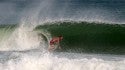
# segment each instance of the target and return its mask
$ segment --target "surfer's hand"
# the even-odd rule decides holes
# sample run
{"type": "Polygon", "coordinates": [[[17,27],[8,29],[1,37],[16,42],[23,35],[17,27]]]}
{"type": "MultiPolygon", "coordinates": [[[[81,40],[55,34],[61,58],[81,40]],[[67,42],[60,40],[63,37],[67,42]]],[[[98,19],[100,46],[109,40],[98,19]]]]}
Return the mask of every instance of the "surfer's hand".
{"type": "Polygon", "coordinates": [[[59,45],[59,49],[61,50],[62,49],[59,45]]]}

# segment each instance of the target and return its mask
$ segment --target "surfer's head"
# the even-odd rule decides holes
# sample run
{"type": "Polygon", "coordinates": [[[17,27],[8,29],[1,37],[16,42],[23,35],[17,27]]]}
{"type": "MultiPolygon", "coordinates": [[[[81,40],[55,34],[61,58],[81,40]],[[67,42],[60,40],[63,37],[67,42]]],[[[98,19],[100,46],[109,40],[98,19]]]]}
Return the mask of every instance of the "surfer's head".
{"type": "Polygon", "coordinates": [[[63,38],[63,36],[59,35],[61,36],[58,36],[61,41],[63,38]]]}

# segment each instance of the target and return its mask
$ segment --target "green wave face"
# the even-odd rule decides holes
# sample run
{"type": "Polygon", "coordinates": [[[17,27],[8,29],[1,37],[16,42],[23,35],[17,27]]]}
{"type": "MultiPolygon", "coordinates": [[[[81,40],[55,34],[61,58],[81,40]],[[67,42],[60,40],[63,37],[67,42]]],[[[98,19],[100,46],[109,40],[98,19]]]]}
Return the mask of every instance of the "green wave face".
{"type": "Polygon", "coordinates": [[[0,25],[0,41],[1,41],[8,38],[10,36],[17,26],[15,25],[0,25]]]}
{"type": "Polygon", "coordinates": [[[120,54],[124,54],[125,52],[125,25],[123,24],[110,24],[100,23],[96,23],[92,22],[94,23],[82,22],[74,22],[70,21],[72,22],[57,22],[47,23],[44,25],[40,25],[35,28],[35,30],[38,30],[43,29],[49,31],[53,37],[56,36],[62,35],[63,37],[63,41],[62,39],[61,45],[63,49],[63,51],[79,52],[94,53],[101,53],[120,54]]]}

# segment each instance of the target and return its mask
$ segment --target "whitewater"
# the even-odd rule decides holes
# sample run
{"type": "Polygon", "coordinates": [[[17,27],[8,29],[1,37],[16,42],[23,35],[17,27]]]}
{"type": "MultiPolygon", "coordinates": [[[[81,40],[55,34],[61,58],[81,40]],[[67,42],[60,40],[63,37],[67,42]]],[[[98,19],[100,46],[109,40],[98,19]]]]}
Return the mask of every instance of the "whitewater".
{"type": "MultiPolygon", "coordinates": [[[[55,15],[52,15],[51,12],[56,12],[52,8],[56,1],[54,0],[40,0],[39,5],[34,4],[34,3],[30,5],[26,8],[24,10],[20,15],[21,15],[21,18],[19,22],[20,23],[18,27],[6,37],[7,36],[3,36],[0,42],[0,70],[125,70],[125,56],[123,55],[102,54],[93,54],[81,53],[63,52],[48,52],[47,47],[48,49],[48,42],[47,44],[43,36],[39,36],[39,33],[40,33],[45,36],[48,41],[52,38],[51,33],[45,31],[41,31],[41,32],[34,31],[34,28],[39,25],[42,25],[47,22],[59,21],[68,20],[72,20],[81,21],[79,20],[85,21],[89,21],[88,19],[90,19],[90,21],[95,20],[96,21],[100,21],[104,20],[105,22],[105,19],[100,20],[98,16],[97,17],[97,18],[86,18],[86,15],[84,18],[80,17],[79,19],[77,15],[75,18],[75,15],[72,16],[73,18],[65,16],[61,16],[65,14],[65,11],[61,11],[56,18],[55,15]],[[41,14],[41,18],[40,16],[41,14]]],[[[7,30],[3,31],[6,33],[7,30]]],[[[109,21],[108,19],[106,22],[109,21]]],[[[65,8],[62,9],[65,10],[65,8]]],[[[93,16],[95,14],[94,12],[93,16]]]]}
{"type": "Polygon", "coordinates": [[[63,53],[65,52],[60,53],[58,52],[53,54],[53,53],[46,52],[46,54],[44,51],[44,53],[38,50],[33,50],[35,51],[31,50],[33,51],[17,52],[0,52],[0,70],[125,70],[125,63],[124,56],[122,59],[121,56],[116,56],[108,55],[110,56],[104,55],[84,54],[68,53],[63,53]]]}

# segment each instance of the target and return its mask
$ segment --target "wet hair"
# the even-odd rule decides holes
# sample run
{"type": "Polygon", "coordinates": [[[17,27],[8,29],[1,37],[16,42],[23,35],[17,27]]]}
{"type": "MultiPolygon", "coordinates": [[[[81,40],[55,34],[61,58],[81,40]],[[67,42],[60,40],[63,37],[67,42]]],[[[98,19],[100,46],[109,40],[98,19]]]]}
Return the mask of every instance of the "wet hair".
{"type": "Polygon", "coordinates": [[[62,35],[61,35],[57,37],[62,37],[62,35]]]}
{"type": "Polygon", "coordinates": [[[63,36],[59,35],[61,36],[58,36],[61,41],[63,38],[63,36]]]}

